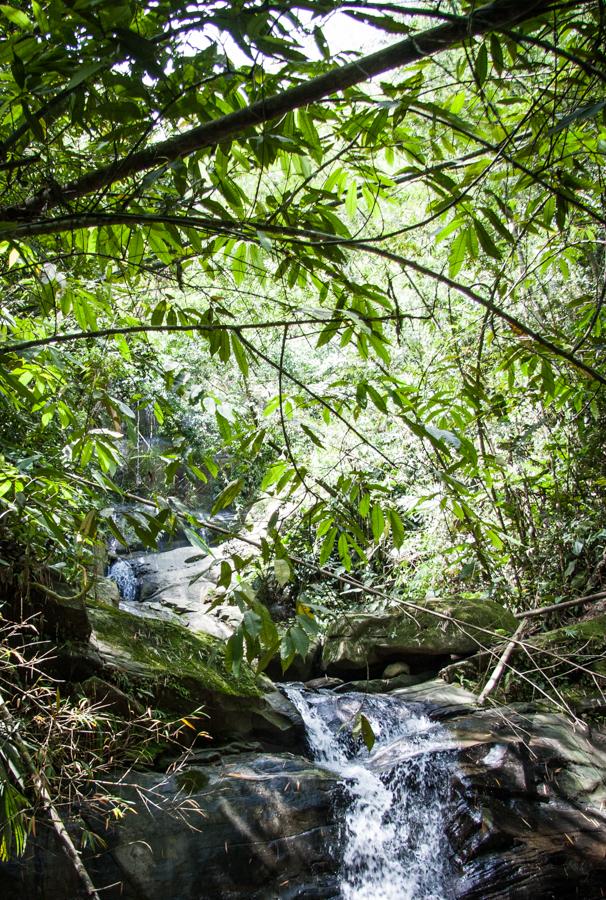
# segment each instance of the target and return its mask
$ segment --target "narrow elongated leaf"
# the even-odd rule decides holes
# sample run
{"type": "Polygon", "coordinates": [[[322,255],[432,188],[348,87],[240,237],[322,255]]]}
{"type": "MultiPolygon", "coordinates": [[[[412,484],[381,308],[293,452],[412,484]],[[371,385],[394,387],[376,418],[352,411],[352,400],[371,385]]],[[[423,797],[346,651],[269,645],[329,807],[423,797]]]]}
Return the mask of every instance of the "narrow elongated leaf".
{"type": "Polygon", "coordinates": [[[223,489],[214,502],[211,510],[211,514],[214,515],[220,511],[230,506],[240,493],[244,485],[244,482],[242,478],[233,480],[223,489]]]}
{"type": "Polygon", "coordinates": [[[383,512],[379,504],[375,503],[372,508],[371,517],[371,523],[374,540],[378,542],[383,534],[385,526],[385,521],[383,512]]]}

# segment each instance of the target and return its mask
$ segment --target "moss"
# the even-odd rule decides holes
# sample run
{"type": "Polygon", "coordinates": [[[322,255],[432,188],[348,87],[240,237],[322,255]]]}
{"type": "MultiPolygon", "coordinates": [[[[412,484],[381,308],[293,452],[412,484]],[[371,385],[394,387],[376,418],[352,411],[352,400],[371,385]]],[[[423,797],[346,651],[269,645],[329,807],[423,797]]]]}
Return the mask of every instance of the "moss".
{"type": "Polygon", "coordinates": [[[323,657],[324,665],[343,665],[349,669],[400,656],[428,655],[469,654],[483,646],[498,643],[515,631],[517,623],[512,613],[493,601],[472,599],[458,596],[444,600],[432,599],[416,604],[423,609],[412,609],[408,612],[396,611],[380,615],[360,614],[342,617],[328,630],[323,657]]]}
{"type": "Polygon", "coordinates": [[[568,651],[576,654],[581,653],[586,656],[603,654],[606,646],[606,613],[590,619],[578,622],[532,636],[532,643],[536,646],[556,652],[568,651]]]}
{"type": "Polygon", "coordinates": [[[226,668],[224,656],[224,643],[218,639],[209,635],[193,632],[175,623],[152,619],[144,619],[127,612],[90,601],[87,607],[96,640],[100,643],[103,654],[107,651],[124,663],[125,670],[140,676],[164,679],[175,686],[180,685],[184,686],[190,680],[200,683],[207,689],[234,696],[260,696],[261,692],[256,684],[254,674],[249,668],[242,666],[240,674],[237,678],[226,668]]]}

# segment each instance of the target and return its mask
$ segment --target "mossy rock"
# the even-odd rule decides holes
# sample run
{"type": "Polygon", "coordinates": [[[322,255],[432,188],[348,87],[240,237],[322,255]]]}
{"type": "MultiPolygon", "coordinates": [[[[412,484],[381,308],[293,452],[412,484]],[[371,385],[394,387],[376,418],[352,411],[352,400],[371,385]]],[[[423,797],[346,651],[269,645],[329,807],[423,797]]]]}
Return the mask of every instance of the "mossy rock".
{"type": "Polygon", "coordinates": [[[433,599],[419,602],[417,606],[422,608],[381,614],[359,614],[341,617],[329,629],[326,635],[323,656],[323,667],[333,671],[358,670],[392,660],[412,661],[417,664],[428,658],[443,658],[452,655],[466,655],[485,647],[500,643],[515,630],[517,624],[513,614],[494,601],[456,597],[445,600],[433,599]]]}
{"type": "Polygon", "coordinates": [[[96,602],[116,607],[119,607],[120,599],[120,594],[117,583],[109,577],[97,576],[94,580],[90,592],[91,596],[96,602]]]}
{"type": "Polygon", "coordinates": [[[546,666],[552,680],[556,682],[559,694],[578,714],[603,717],[606,710],[604,694],[606,671],[606,614],[601,614],[592,618],[580,621],[574,621],[555,629],[529,636],[528,643],[539,652],[532,655],[540,665],[546,666]]]}
{"type": "Polygon", "coordinates": [[[146,619],[106,605],[88,602],[87,613],[92,630],[88,644],[62,648],[63,656],[67,655],[78,672],[100,675],[126,692],[162,713],[172,716],[185,716],[201,709],[198,726],[216,738],[225,739],[254,737],[268,747],[290,747],[301,740],[302,723],[292,704],[276,691],[264,693],[258,685],[253,671],[243,663],[238,677],[226,668],[223,641],[206,634],[195,633],[175,623],[154,619],[146,619]]]}
{"type": "Polygon", "coordinates": [[[90,602],[87,607],[92,629],[91,642],[102,656],[106,664],[119,667],[126,674],[163,679],[193,680],[225,695],[257,697],[261,694],[251,669],[243,665],[237,678],[226,667],[224,657],[224,642],[207,634],[193,632],[178,624],[164,620],[143,618],[122,610],[90,602]]]}
{"type": "Polygon", "coordinates": [[[530,641],[534,646],[564,655],[576,654],[581,652],[586,661],[589,656],[602,657],[606,648],[606,613],[586,620],[573,622],[567,625],[545,632],[533,635],[530,641]]]}

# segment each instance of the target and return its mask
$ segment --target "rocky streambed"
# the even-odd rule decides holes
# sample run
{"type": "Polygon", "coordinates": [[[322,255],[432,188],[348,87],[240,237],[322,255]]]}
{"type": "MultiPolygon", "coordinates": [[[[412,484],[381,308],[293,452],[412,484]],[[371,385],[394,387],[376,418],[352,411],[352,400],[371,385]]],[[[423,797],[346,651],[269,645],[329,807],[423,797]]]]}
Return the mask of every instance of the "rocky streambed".
{"type": "MultiPolygon", "coordinates": [[[[104,834],[105,848],[85,855],[86,865],[105,896],[133,900],[193,900],[197,898],[343,898],[347,900],[412,900],[418,898],[601,898],[606,890],[605,827],[606,740],[557,715],[516,706],[479,712],[466,692],[434,681],[419,691],[412,689],[376,696],[291,687],[287,690],[306,723],[308,741],[292,752],[268,752],[261,743],[228,744],[193,752],[186,765],[175,772],[131,772],[118,780],[114,789],[132,804],[132,812],[109,828],[84,803],[72,828],[86,828],[104,834]],[[371,754],[351,734],[351,721],[362,709],[378,735],[371,754]]],[[[49,834],[44,832],[31,841],[25,859],[0,869],[2,895],[62,900],[78,897],[78,885],[49,834]]]]}
{"type": "MultiPolygon", "coordinates": [[[[502,608],[459,598],[441,603],[465,623],[464,633],[432,618],[422,627],[405,615],[345,617],[335,623],[307,666],[313,679],[306,684],[275,684],[244,667],[236,677],[225,666],[221,637],[187,628],[172,616],[151,618],[117,606],[110,586],[101,582],[95,600],[48,600],[45,617],[55,639],[62,675],[84,695],[134,716],[143,699],[165,715],[186,717],[203,706],[200,728],[207,732],[173,759],[159,759],[142,770],[115,769],[109,789],[129,804],[130,812],[116,821],[100,812],[92,779],[90,795],[66,816],[75,841],[92,832],[103,840],[83,849],[84,862],[103,897],[138,900],[211,900],[215,898],[329,898],[347,900],[445,900],[449,899],[606,897],[606,735],[599,729],[530,703],[479,708],[472,693],[434,676],[444,666],[486,644],[487,632],[510,634],[516,624],[502,608]],[[375,743],[369,751],[365,743],[363,721],[371,728],[375,743]]],[[[80,885],[49,830],[39,826],[22,859],[0,865],[0,896],[65,900],[79,897],[80,885]]]]}

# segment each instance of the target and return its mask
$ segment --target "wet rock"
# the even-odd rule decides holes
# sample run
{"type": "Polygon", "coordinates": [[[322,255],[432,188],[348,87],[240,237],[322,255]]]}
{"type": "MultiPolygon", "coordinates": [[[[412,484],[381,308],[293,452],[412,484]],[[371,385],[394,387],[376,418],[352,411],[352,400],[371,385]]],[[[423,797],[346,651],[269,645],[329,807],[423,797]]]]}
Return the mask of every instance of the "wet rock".
{"type": "Polygon", "coordinates": [[[358,680],[342,683],[334,689],[339,693],[344,693],[350,691],[372,694],[387,693],[402,688],[422,683],[432,677],[432,673],[420,673],[417,675],[401,674],[390,678],[386,678],[362,680],[358,680]]]}
{"type": "Polygon", "coordinates": [[[46,593],[42,596],[40,606],[43,611],[43,628],[44,634],[58,641],[88,641],[91,631],[91,627],[83,596],[75,593],[73,588],[66,584],[53,585],[52,593],[46,593]]]}
{"type": "Polygon", "coordinates": [[[449,684],[438,678],[427,680],[417,685],[402,688],[394,691],[394,696],[405,703],[420,703],[426,705],[428,714],[432,718],[443,720],[475,710],[476,706],[477,696],[470,691],[457,684],[449,684]]]}
{"type": "MultiPolygon", "coordinates": [[[[153,773],[128,775],[129,787],[117,785],[114,791],[133,804],[133,810],[108,831],[89,803],[79,811],[85,826],[102,834],[107,846],[84,858],[93,879],[108,900],[211,900],[218,898],[335,898],[338,862],[335,799],[338,790],[337,777],[302,758],[289,755],[242,754],[215,765],[190,766],[169,777],[153,773]]],[[[48,834],[38,841],[31,840],[25,859],[10,869],[0,867],[0,894],[7,896],[64,900],[78,898],[78,886],[48,834]],[[44,866],[35,866],[35,856],[44,862],[44,866]]]]}
{"type": "Polygon", "coordinates": [[[337,688],[343,684],[342,680],[335,677],[324,676],[314,679],[305,682],[305,687],[310,690],[333,689],[337,688]]]}
{"type": "Polygon", "coordinates": [[[460,751],[453,781],[453,800],[448,829],[458,868],[455,896],[465,900],[483,900],[487,898],[509,898],[602,897],[606,886],[606,819],[603,812],[606,800],[606,747],[603,736],[591,733],[583,724],[575,725],[562,716],[511,707],[479,712],[446,724],[460,751]]]}

